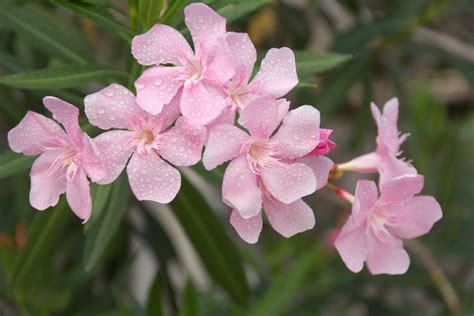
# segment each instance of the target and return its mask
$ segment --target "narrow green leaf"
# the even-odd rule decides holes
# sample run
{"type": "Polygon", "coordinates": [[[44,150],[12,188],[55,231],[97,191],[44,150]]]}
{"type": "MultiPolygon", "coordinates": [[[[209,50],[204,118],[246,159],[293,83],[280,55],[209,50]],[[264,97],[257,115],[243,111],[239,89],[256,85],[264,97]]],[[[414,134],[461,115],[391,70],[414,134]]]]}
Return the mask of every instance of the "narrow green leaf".
{"type": "Polygon", "coordinates": [[[158,316],[163,315],[163,298],[165,293],[166,287],[166,281],[164,275],[160,269],[156,274],[153,282],[149,291],[147,301],[146,307],[147,315],[152,316],[158,316]]]}
{"type": "Polygon", "coordinates": [[[248,284],[244,272],[242,260],[238,253],[238,250],[227,234],[219,220],[199,192],[183,177],[181,189],[178,195],[171,204],[175,214],[183,227],[200,256],[210,276],[235,300],[240,303],[244,302],[248,299],[249,293],[248,284]]]}
{"type": "Polygon", "coordinates": [[[302,78],[322,73],[333,69],[343,64],[351,58],[351,55],[345,54],[341,54],[329,52],[321,53],[316,53],[304,51],[295,51],[296,64],[297,72],[299,77],[302,78]]]}
{"type": "Polygon", "coordinates": [[[130,194],[130,190],[127,184],[126,176],[123,174],[112,184],[112,191],[106,208],[101,213],[97,219],[92,223],[90,228],[87,229],[84,253],[84,265],[86,271],[91,271],[100,261],[107,247],[117,231],[124,216],[128,205],[128,201],[130,194]]]}
{"type": "Polygon", "coordinates": [[[92,195],[92,207],[93,205],[91,216],[89,220],[84,227],[84,232],[88,232],[89,230],[100,217],[107,204],[112,193],[113,184],[101,185],[93,184],[91,189],[92,195]]]}
{"type": "Polygon", "coordinates": [[[113,16],[102,6],[97,6],[90,3],[83,2],[79,1],[57,0],[52,0],[52,3],[66,8],[76,13],[89,19],[94,22],[98,25],[111,32],[118,35],[128,43],[130,43],[133,36],[132,32],[129,28],[115,20],[113,16]]]}
{"type": "Polygon", "coordinates": [[[184,302],[178,314],[178,316],[195,316],[200,315],[199,306],[199,301],[198,294],[193,284],[189,279],[184,290],[184,302]]]}
{"type": "Polygon", "coordinates": [[[211,5],[215,10],[219,14],[225,17],[229,23],[256,10],[265,5],[273,2],[273,0],[219,0],[217,1],[212,1],[211,5]]]}
{"type": "Polygon", "coordinates": [[[6,52],[2,51],[0,51],[0,68],[1,68],[9,72],[18,72],[23,70],[23,68],[21,65],[20,61],[14,56],[6,52]]]}
{"type": "Polygon", "coordinates": [[[147,29],[154,25],[159,19],[162,13],[163,8],[164,0],[139,0],[138,13],[144,25],[145,29],[147,29]]]}
{"type": "Polygon", "coordinates": [[[63,30],[47,20],[39,18],[29,9],[25,7],[19,7],[7,4],[2,4],[0,10],[0,23],[20,35],[32,45],[48,53],[52,54],[65,60],[81,64],[86,64],[90,57],[87,51],[83,48],[86,46],[82,43],[77,43],[63,30]]]}
{"type": "Polygon", "coordinates": [[[0,178],[2,178],[14,175],[14,174],[28,170],[31,166],[35,158],[36,157],[25,156],[21,154],[15,153],[11,151],[6,151],[0,155],[0,178]]]}
{"type": "Polygon", "coordinates": [[[178,12],[182,11],[187,1],[185,0],[174,0],[176,1],[171,1],[171,5],[165,13],[163,17],[159,20],[159,22],[165,24],[169,24],[173,19],[178,12]]]}
{"type": "Polygon", "coordinates": [[[57,89],[75,87],[84,84],[89,84],[95,81],[104,82],[108,82],[115,79],[127,79],[127,74],[126,73],[116,70],[93,65],[94,66],[67,66],[59,68],[51,68],[29,71],[3,76],[0,77],[0,84],[27,89],[57,89]]]}

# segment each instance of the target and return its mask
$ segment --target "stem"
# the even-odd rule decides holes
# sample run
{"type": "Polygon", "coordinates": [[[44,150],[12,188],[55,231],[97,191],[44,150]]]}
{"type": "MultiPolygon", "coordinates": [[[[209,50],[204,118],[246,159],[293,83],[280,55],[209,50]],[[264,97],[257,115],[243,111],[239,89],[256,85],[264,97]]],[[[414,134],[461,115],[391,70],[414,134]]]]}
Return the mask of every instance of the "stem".
{"type": "Polygon", "coordinates": [[[427,247],[421,242],[417,240],[411,240],[406,242],[405,241],[405,246],[417,257],[428,272],[431,278],[438,289],[449,310],[451,315],[458,316],[462,316],[462,309],[459,297],[451,283],[434,257],[428,247],[427,247]]]}
{"type": "Polygon", "coordinates": [[[354,195],[351,194],[345,190],[339,187],[338,187],[331,183],[329,183],[328,182],[327,187],[335,192],[340,198],[345,200],[352,204],[353,204],[354,200],[354,195]]]}

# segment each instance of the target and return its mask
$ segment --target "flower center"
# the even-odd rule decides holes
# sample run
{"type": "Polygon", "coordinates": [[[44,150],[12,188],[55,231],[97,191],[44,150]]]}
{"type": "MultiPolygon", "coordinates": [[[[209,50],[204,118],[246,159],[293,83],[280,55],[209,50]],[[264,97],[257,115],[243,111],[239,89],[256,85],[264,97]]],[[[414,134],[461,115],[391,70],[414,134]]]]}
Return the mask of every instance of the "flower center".
{"type": "Polygon", "coordinates": [[[260,169],[267,168],[271,165],[279,162],[278,153],[277,148],[271,143],[267,141],[256,140],[243,145],[242,151],[247,153],[247,159],[250,169],[256,174],[260,174],[260,169]]]}
{"type": "Polygon", "coordinates": [[[186,59],[186,61],[184,65],[184,79],[192,82],[196,82],[200,81],[204,73],[204,68],[200,59],[194,59],[192,60],[186,59]]]}
{"type": "Polygon", "coordinates": [[[155,135],[154,131],[151,129],[141,129],[136,131],[134,136],[130,138],[126,145],[127,148],[135,148],[136,152],[141,155],[145,155],[149,153],[153,150],[158,150],[160,145],[159,140],[159,134],[155,135]]]}
{"type": "Polygon", "coordinates": [[[369,214],[369,221],[372,229],[375,234],[381,241],[388,242],[394,242],[394,237],[387,229],[387,225],[389,225],[392,220],[391,218],[384,209],[376,208],[369,214]]]}
{"type": "Polygon", "coordinates": [[[58,155],[53,162],[46,173],[50,175],[66,168],[66,176],[67,180],[72,180],[76,174],[79,169],[79,167],[76,162],[76,157],[78,153],[77,149],[70,147],[63,152],[58,154],[58,155]]]}
{"type": "Polygon", "coordinates": [[[138,136],[143,144],[145,145],[149,145],[152,143],[153,143],[155,137],[154,136],[153,132],[149,130],[143,130],[138,133],[138,136]]]}

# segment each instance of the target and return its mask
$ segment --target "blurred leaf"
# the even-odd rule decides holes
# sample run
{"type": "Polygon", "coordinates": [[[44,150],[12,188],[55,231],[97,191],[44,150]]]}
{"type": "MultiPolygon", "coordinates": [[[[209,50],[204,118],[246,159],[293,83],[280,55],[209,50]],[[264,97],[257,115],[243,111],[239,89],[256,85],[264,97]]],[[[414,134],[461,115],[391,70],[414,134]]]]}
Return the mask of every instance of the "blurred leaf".
{"type": "Polygon", "coordinates": [[[93,4],[80,1],[60,0],[52,0],[52,4],[53,3],[57,5],[62,6],[80,15],[90,19],[98,25],[111,32],[118,35],[128,43],[130,43],[133,36],[133,32],[127,27],[115,20],[113,16],[102,6],[97,6],[93,4]]]}
{"type": "Polygon", "coordinates": [[[36,157],[27,156],[10,151],[6,151],[0,155],[0,178],[2,178],[14,175],[14,174],[28,170],[31,166],[33,162],[36,157]]]}
{"type": "Polygon", "coordinates": [[[160,18],[162,14],[162,11],[164,7],[164,2],[167,0],[139,0],[138,9],[138,13],[146,29],[148,29],[156,23],[160,18]]]}
{"type": "Polygon", "coordinates": [[[83,84],[89,84],[94,81],[106,82],[115,79],[127,78],[127,74],[120,71],[93,65],[91,66],[67,66],[59,68],[52,68],[29,71],[3,76],[0,77],[0,84],[4,84],[10,86],[27,89],[59,89],[63,88],[76,87],[83,84]]]}
{"type": "Polygon", "coordinates": [[[343,64],[351,58],[351,55],[334,53],[330,52],[320,53],[316,53],[304,51],[296,51],[295,53],[297,73],[300,78],[322,73],[335,68],[343,64]]]}
{"type": "Polygon", "coordinates": [[[152,316],[158,316],[163,315],[163,299],[165,294],[166,288],[165,279],[163,274],[161,270],[158,270],[156,274],[153,282],[149,291],[146,306],[147,315],[152,316]]]}
{"type": "Polygon", "coordinates": [[[171,5],[165,13],[163,17],[158,21],[161,23],[166,24],[170,24],[170,23],[178,12],[181,12],[184,7],[186,3],[186,0],[175,0],[169,2],[173,3],[171,5]]]}
{"type": "Polygon", "coordinates": [[[0,50],[0,67],[8,71],[9,72],[18,72],[23,70],[23,68],[20,63],[18,59],[14,56],[10,54],[0,50]]]}
{"type": "Polygon", "coordinates": [[[189,279],[184,290],[184,298],[182,306],[178,314],[178,316],[195,316],[200,315],[199,307],[198,294],[193,284],[189,279]]]}
{"type": "Polygon", "coordinates": [[[38,18],[30,9],[6,4],[0,5],[0,23],[26,39],[31,44],[44,51],[69,61],[81,64],[86,64],[90,56],[84,48],[84,43],[78,42],[73,40],[68,33],[53,23],[48,20],[38,18]]]}
{"type": "Polygon", "coordinates": [[[241,303],[245,302],[248,298],[249,294],[249,290],[243,267],[242,260],[236,247],[230,239],[222,225],[205,200],[193,186],[183,177],[180,192],[171,204],[175,214],[186,232],[201,258],[209,274],[232,298],[241,303]]]}
{"type": "Polygon", "coordinates": [[[273,2],[273,0],[217,0],[215,1],[210,1],[210,4],[215,11],[226,18],[228,22],[231,22],[262,7],[262,6],[273,2]]]}
{"type": "Polygon", "coordinates": [[[118,229],[122,220],[128,205],[128,201],[130,194],[130,190],[127,184],[126,176],[123,174],[112,184],[112,192],[106,208],[99,214],[99,218],[92,223],[91,227],[87,229],[84,253],[84,263],[86,271],[90,271],[98,264],[114,235],[118,229]]]}
{"type": "Polygon", "coordinates": [[[83,230],[87,233],[89,230],[100,217],[107,204],[112,193],[113,183],[110,184],[104,185],[92,184],[91,194],[92,198],[92,211],[91,216],[87,223],[86,223],[83,230]]]}

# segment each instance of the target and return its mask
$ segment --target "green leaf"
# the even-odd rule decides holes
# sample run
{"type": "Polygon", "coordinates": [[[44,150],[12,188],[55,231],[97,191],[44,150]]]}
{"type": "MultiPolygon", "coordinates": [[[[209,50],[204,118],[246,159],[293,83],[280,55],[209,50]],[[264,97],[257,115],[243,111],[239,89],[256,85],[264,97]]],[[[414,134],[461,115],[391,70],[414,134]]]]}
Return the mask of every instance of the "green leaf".
{"type": "Polygon", "coordinates": [[[91,189],[92,201],[92,212],[89,221],[85,224],[84,231],[88,232],[89,230],[100,217],[107,204],[112,193],[113,184],[101,185],[93,184],[91,189]]]}
{"type": "Polygon", "coordinates": [[[256,10],[265,5],[273,2],[273,0],[218,0],[216,1],[211,1],[211,5],[217,13],[225,17],[229,23],[256,10]]]}
{"type": "Polygon", "coordinates": [[[164,0],[139,0],[138,11],[139,16],[144,24],[145,29],[148,29],[156,23],[162,15],[164,0]]]}
{"type": "Polygon", "coordinates": [[[240,303],[245,302],[248,298],[249,294],[249,290],[243,267],[242,259],[239,255],[238,250],[227,234],[224,228],[205,200],[195,188],[183,177],[181,189],[178,195],[171,204],[175,214],[186,232],[201,258],[210,276],[235,300],[240,303]]]}
{"type": "Polygon", "coordinates": [[[94,66],[67,66],[59,68],[50,68],[38,70],[27,71],[0,77],[0,84],[2,84],[14,87],[28,89],[57,89],[75,87],[84,84],[89,84],[94,81],[107,82],[117,79],[123,79],[127,78],[126,73],[120,71],[93,65],[94,66]]]}
{"type": "Polygon", "coordinates": [[[0,178],[8,177],[17,173],[25,171],[29,169],[34,161],[35,157],[26,156],[10,151],[6,151],[0,155],[0,178]]]}
{"type": "Polygon", "coordinates": [[[66,8],[76,13],[89,19],[94,22],[98,25],[111,32],[118,35],[128,43],[130,43],[133,36],[133,32],[127,27],[115,20],[113,16],[103,7],[99,7],[89,3],[79,1],[57,0],[51,0],[55,4],[66,8]]]}
{"type": "Polygon", "coordinates": [[[193,284],[190,280],[188,280],[184,293],[184,302],[178,314],[178,316],[195,316],[200,315],[198,294],[193,284]]]}
{"type": "Polygon", "coordinates": [[[173,0],[171,5],[165,13],[163,17],[159,20],[159,22],[165,24],[169,24],[173,19],[178,12],[182,11],[183,8],[186,3],[186,0],[173,0]]]}
{"type": "Polygon", "coordinates": [[[54,23],[48,20],[40,18],[31,10],[25,7],[19,7],[3,3],[0,7],[0,23],[15,32],[26,40],[32,45],[48,53],[52,54],[65,60],[80,64],[86,64],[90,58],[89,54],[84,48],[84,43],[78,43],[66,32],[65,32],[54,23]]]}
{"type": "Polygon", "coordinates": [[[146,306],[147,315],[152,316],[158,316],[163,315],[163,298],[165,294],[166,288],[166,281],[164,275],[160,269],[156,274],[153,282],[149,291],[146,306]]]}
{"type": "Polygon", "coordinates": [[[18,72],[23,70],[23,68],[19,60],[14,56],[6,52],[2,51],[0,51],[0,67],[4,69],[9,72],[18,72]]]}
{"type": "Polygon", "coordinates": [[[351,57],[351,55],[345,54],[341,54],[329,52],[321,53],[317,53],[302,51],[295,51],[296,64],[297,72],[299,77],[302,78],[322,73],[333,69],[343,64],[348,61],[351,57]]]}
{"type": "Polygon", "coordinates": [[[97,218],[86,231],[86,237],[83,262],[84,261],[85,270],[90,271],[95,268],[102,258],[109,244],[117,231],[124,216],[128,205],[128,201],[130,194],[130,190],[127,184],[126,176],[123,173],[112,185],[112,191],[106,207],[98,216],[97,218]]]}

